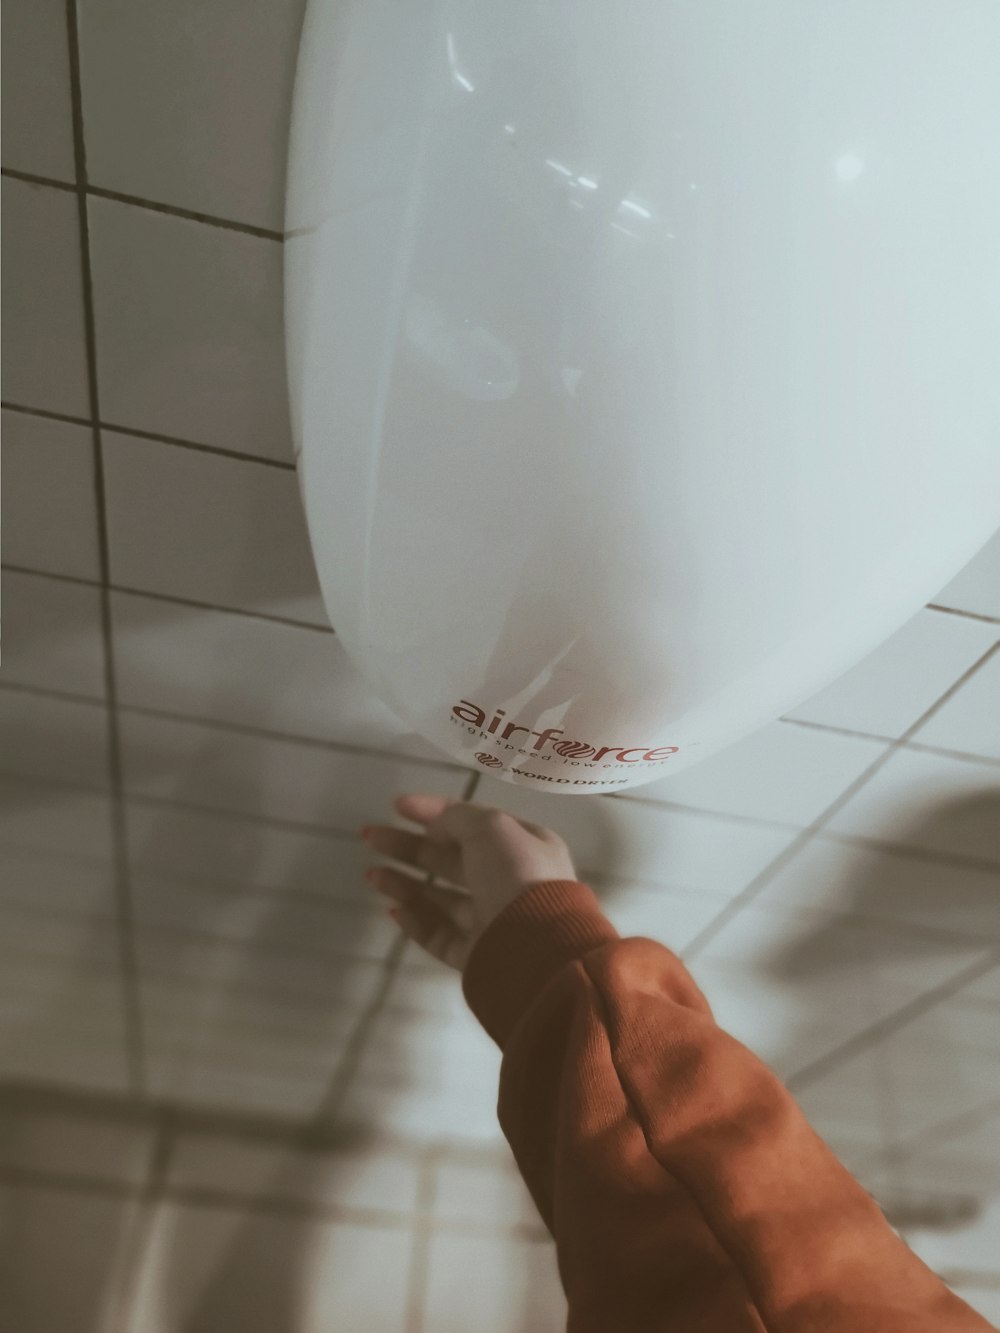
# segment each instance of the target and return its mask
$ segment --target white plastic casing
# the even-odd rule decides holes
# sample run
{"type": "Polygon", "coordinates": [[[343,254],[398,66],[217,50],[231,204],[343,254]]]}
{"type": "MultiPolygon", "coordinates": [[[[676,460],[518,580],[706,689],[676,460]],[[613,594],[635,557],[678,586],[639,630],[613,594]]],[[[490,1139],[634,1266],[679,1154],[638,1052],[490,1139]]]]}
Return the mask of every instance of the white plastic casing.
{"type": "Polygon", "coordinates": [[[309,0],[298,65],[286,209],[286,324],[291,408],[304,505],[326,606],[345,651],[383,702],[446,754],[518,784],[567,794],[622,790],[674,773],[799,705],[899,628],[972,557],[1000,523],[1000,11],[994,0],[785,0],[781,3],[578,0],[570,3],[309,0]]]}

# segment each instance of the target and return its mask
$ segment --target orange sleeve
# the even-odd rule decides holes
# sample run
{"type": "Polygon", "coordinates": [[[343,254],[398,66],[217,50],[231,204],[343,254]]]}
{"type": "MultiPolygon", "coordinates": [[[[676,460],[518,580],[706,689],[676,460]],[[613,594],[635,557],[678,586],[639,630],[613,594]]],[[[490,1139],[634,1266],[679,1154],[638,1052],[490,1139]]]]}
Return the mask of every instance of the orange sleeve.
{"type": "Polygon", "coordinates": [[[576,881],[536,883],[503,910],[477,940],[463,974],[463,993],[474,1014],[503,1051],[498,1108],[500,1123],[530,1192],[556,1243],[560,1276],[569,1301],[568,1333],[890,1333],[990,1333],[991,1326],[945,1286],[893,1232],[876,1204],[813,1131],[782,1082],[751,1052],[717,1026],[707,1002],[676,954],[651,939],[620,939],[589,887],[576,881]]]}

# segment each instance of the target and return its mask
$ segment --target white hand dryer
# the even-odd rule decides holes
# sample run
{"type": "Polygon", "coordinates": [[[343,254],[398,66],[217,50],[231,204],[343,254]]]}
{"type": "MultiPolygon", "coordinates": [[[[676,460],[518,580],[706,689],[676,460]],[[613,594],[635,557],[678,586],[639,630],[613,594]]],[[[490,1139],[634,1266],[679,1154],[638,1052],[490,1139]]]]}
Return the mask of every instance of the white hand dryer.
{"type": "Polygon", "coordinates": [[[895,631],[970,559],[1000,523],[1000,12],[996,0],[636,0],[309,1],[298,61],[286,210],[286,321],[291,410],[305,510],[326,606],[345,650],[380,699],[444,753],[513,783],[559,793],[617,792],[676,772],[802,703],[895,631]]]}

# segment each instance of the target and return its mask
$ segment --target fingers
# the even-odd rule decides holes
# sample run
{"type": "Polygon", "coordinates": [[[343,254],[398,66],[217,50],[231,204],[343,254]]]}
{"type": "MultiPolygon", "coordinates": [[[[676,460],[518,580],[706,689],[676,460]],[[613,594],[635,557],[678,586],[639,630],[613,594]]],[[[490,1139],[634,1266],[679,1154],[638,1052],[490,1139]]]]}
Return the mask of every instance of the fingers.
{"type": "Polygon", "coordinates": [[[416,834],[386,826],[374,826],[369,829],[364,839],[369,847],[381,854],[460,886],[463,872],[461,849],[456,843],[436,841],[429,835],[416,834]]]}
{"type": "Polygon", "coordinates": [[[378,890],[398,903],[396,920],[407,936],[438,960],[461,971],[470,948],[471,906],[468,900],[448,891],[429,887],[400,873],[383,868],[371,872],[371,881],[378,890]]]}
{"type": "Polygon", "coordinates": [[[368,873],[369,882],[376,891],[407,907],[424,902],[429,903],[459,931],[469,933],[473,929],[472,904],[470,897],[447,889],[427,885],[422,881],[386,867],[377,867],[368,873]]]}

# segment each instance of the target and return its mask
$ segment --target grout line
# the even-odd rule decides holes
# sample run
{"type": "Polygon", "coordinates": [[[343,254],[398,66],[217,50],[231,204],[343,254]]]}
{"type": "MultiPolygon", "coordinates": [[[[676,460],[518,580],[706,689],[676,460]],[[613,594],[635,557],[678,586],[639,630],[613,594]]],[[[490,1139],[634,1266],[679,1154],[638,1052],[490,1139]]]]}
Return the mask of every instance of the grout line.
{"type": "Polygon", "coordinates": [[[169,1111],[158,1113],[150,1148],[145,1180],[136,1197],[138,1215],[124,1238],[121,1275],[118,1281],[116,1318],[111,1322],[115,1333],[127,1333],[134,1326],[133,1317],[140,1294],[140,1281],[153,1239],[157,1215],[164,1193],[175,1147],[173,1119],[169,1111]]]}
{"type": "Polygon", "coordinates": [[[208,225],[282,243],[284,239],[283,232],[167,204],[89,184],[84,178],[81,184],[76,184],[4,167],[1,175],[29,183],[77,193],[87,196],[107,199],[147,210],[198,222],[208,225]]]}
{"type": "Polygon", "coordinates": [[[1000,642],[992,646],[945,690],[931,706],[927,709],[821,812],[811,825],[773,860],[694,937],[679,955],[685,963],[695,958],[734,918],[750,902],[802,851],[832,818],[905,746],[910,737],[917,733],[947,702],[1000,648],[1000,642]]]}
{"type": "Polygon", "coordinates": [[[429,1280],[430,1241],[434,1231],[433,1222],[436,1203],[440,1150],[432,1149],[422,1157],[418,1167],[416,1208],[417,1216],[411,1229],[411,1250],[404,1321],[404,1333],[425,1333],[426,1304],[429,1280]]]}
{"type": "Polygon", "coordinates": [[[939,604],[928,603],[925,608],[938,612],[967,618],[988,623],[1000,625],[1000,617],[993,616],[985,613],[978,613],[958,608],[950,607],[939,604]]]}
{"type": "MultiPolygon", "coordinates": [[[[332,626],[236,607],[216,604],[170,594],[161,593],[110,582],[108,588],[110,592],[196,609],[243,617],[326,634],[335,634],[332,626]]],[[[102,586],[99,580],[53,572],[5,562],[1,568],[13,573],[98,588],[102,586]]]]}
{"type": "MultiPolygon", "coordinates": [[[[789,718],[781,718],[776,721],[789,725],[846,736],[851,738],[865,740],[876,740],[889,745],[894,744],[898,738],[853,730],[823,723],[789,718]]],[[[905,748],[983,764],[994,767],[1000,767],[1000,760],[987,755],[982,755],[939,746],[929,745],[914,741],[906,741],[905,748]]]]}
{"type": "Polygon", "coordinates": [[[92,422],[93,456],[101,583],[100,599],[107,712],[107,741],[112,795],[111,812],[114,859],[114,893],[118,916],[118,939],[123,1008],[125,1059],[133,1091],[142,1091],[145,1081],[144,1055],[138,971],[132,923],[132,906],[128,877],[121,749],[116,708],[117,695],[110,602],[110,554],[100,421],[95,311],[86,191],[87,172],[83,120],[80,54],[75,0],[66,0],[66,11],[75,169],[77,189],[82,289],[89,399],[92,422]]]}
{"type": "Polygon", "coordinates": [[[101,421],[95,412],[90,418],[83,418],[3,401],[0,408],[24,415],[88,427],[96,426],[105,433],[122,434],[149,441],[195,451],[214,454],[240,461],[268,466],[288,471],[296,471],[297,465],[294,460],[277,459],[262,455],[138,428],[101,421]]]}
{"type": "Polygon", "coordinates": [[[869,1047],[881,1041],[888,1035],[897,1031],[997,966],[1000,961],[1000,953],[994,949],[985,958],[981,957],[946,982],[924,993],[840,1044],[815,1061],[803,1066],[783,1081],[788,1089],[795,1094],[814,1083],[832,1069],[869,1047]]]}

